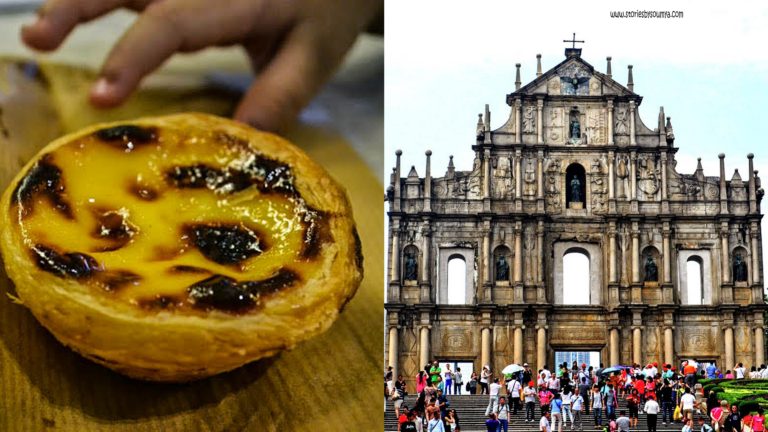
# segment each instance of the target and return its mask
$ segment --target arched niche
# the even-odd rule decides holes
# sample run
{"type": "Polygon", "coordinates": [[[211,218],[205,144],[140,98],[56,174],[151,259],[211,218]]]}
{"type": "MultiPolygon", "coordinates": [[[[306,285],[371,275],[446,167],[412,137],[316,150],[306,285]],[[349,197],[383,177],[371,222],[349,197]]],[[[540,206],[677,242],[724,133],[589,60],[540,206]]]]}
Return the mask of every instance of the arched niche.
{"type": "Polygon", "coordinates": [[[566,176],[564,188],[567,208],[581,209],[585,207],[586,199],[586,177],[584,167],[578,163],[571,163],[566,170],[566,176]]]}
{"type": "Polygon", "coordinates": [[[654,246],[649,245],[644,248],[641,253],[639,267],[641,271],[641,280],[646,283],[659,283],[660,281],[663,265],[661,254],[658,249],[654,246]]]}
{"type": "Polygon", "coordinates": [[[414,245],[410,244],[403,249],[401,269],[402,269],[402,282],[418,282],[420,265],[420,254],[418,248],[414,245]]]}
{"type": "Polygon", "coordinates": [[[742,246],[737,246],[731,249],[731,274],[732,278],[735,283],[746,283],[750,280],[750,268],[749,263],[751,258],[747,249],[742,246]]]}
{"type": "MultiPolygon", "coordinates": [[[[566,269],[564,265],[564,260],[566,255],[575,254],[580,254],[587,258],[588,262],[589,282],[588,299],[578,304],[600,305],[602,301],[602,267],[601,259],[602,255],[600,247],[596,244],[591,243],[571,242],[556,242],[554,245],[554,303],[559,305],[566,304],[564,292],[565,286],[565,279],[571,276],[565,274],[566,269]]],[[[578,255],[573,256],[578,259],[578,255]]]]}
{"type": "Polygon", "coordinates": [[[475,261],[475,254],[474,249],[459,247],[440,247],[438,254],[438,264],[439,268],[438,277],[437,302],[440,304],[473,304],[475,291],[474,287],[475,261]],[[456,286],[463,286],[463,301],[457,301],[455,295],[449,296],[449,288],[456,288],[456,286]],[[463,279],[463,284],[450,284],[452,278],[455,282],[459,282],[456,277],[461,278],[462,276],[455,273],[452,276],[449,271],[459,266],[464,270],[463,279]]]}
{"type": "Polygon", "coordinates": [[[493,260],[491,268],[491,277],[494,282],[509,283],[511,279],[513,268],[512,269],[513,262],[511,250],[505,245],[499,245],[494,249],[493,256],[493,260]],[[504,269],[506,274],[504,276],[504,269]]]}

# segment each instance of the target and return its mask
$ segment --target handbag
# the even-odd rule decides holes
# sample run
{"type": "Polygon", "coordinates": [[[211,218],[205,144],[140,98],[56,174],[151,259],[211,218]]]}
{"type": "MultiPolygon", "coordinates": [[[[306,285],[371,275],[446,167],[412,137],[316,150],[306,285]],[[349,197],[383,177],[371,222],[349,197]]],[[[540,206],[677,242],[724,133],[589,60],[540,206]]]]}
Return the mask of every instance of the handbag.
{"type": "Polygon", "coordinates": [[[681,419],[682,415],[681,416],[681,411],[679,406],[677,406],[674,411],[673,416],[673,420],[677,421],[681,419]]]}

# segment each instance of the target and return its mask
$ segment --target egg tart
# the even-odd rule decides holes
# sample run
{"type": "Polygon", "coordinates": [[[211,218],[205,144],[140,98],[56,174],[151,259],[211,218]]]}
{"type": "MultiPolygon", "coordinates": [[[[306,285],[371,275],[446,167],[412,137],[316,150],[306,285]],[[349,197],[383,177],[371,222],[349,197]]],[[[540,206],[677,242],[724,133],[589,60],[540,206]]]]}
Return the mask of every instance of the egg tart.
{"type": "Polygon", "coordinates": [[[302,151],[284,139],[221,117],[191,113],[96,125],[54,140],[26,165],[2,195],[0,245],[7,273],[14,283],[19,300],[62,343],[95,362],[132,377],[158,381],[186,381],[206,377],[285,350],[327,329],[356,291],[362,277],[362,254],[349,201],[341,187],[302,151]]]}

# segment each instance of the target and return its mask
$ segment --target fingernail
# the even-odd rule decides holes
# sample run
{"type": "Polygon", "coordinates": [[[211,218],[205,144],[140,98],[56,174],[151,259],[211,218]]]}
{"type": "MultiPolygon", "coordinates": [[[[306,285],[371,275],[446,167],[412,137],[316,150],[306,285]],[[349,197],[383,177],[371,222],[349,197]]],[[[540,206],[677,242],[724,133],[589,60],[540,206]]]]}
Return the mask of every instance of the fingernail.
{"type": "Polygon", "coordinates": [[[106,78],[103,77],[98,79],[98,80],[95,84],[92,89],[92,96],[105,97],[109,95],[111,85],[106,78]]]}

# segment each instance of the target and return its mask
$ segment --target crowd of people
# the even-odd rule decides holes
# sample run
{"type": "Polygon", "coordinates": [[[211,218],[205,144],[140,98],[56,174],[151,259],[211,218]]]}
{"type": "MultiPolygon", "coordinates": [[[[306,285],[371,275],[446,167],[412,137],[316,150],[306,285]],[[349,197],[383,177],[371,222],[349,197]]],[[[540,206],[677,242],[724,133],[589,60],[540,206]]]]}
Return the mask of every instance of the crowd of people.
{"type": "Polygon", "coordinates": [[[694,416],[698,423],[697,432],[765,432],[763,412],[749,413],[742,418],[737,406],[730,406],[727,401],[718,401],[715,393],[696,398],[697,380],[703,378],[768,379],[768,366],[754,367],[749,373],[741,362],[732,370],[721,371],[714,365],[700,367],[692,362],[683,362],[679,370],[669,364],[608,368],[562,363],[552,372],[546,366],[534,373],[526,362],[519,372],[500,377],[495,375],[487,365],[483,367],[480,376],[473,372],[465,384],[460,368],[453,369],[446,363],[443,369],[436,359],[417,373],[415,386],[418,397],[413,407],[404,407],[402,402],[406,394],[406,382],[402,376],[392,379],[391,367],[385,377],[385,396],[394,401],[395,413],[398,418],[398,431],[454,432],[461,430],[458,413],[451,407],[447,395],[474,394],[487,395],[489,399],[485,412],[487,431],[492,432],[507,432],[513,415],[524,410],[525,423],[535,423],[538,419],[540,432],[581,430],[591,421],[593,428],[607,432],[624,432],[637,431],[640,414],[645,414],[648,432],[656,432],[660,420],[663,425],[679,424],[684,432],[694,432],[694,416]],[[619,409],[619,401],[626,401],[626,409],[619,409]]]}

